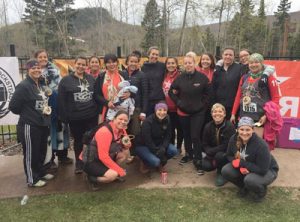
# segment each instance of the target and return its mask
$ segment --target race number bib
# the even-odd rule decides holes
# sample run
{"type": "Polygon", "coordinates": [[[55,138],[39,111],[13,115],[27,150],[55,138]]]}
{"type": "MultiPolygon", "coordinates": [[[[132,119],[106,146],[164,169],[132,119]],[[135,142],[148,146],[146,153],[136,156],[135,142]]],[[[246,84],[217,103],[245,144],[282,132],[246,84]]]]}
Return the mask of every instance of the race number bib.
{"type": "Polygon", "coordinates": [[[252,113],[257,112],[257,104],[255,103],[252,103],[248,104],[243,104],[243,111],[246,112],[254,112],[252,113]]]}

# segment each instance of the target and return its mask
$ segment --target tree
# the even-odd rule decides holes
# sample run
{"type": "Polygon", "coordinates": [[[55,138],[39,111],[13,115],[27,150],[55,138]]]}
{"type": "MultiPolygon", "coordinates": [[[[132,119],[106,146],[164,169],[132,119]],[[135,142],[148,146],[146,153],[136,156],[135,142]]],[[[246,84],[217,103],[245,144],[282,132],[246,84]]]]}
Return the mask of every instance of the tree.
{"type": "Polygon", "coordinates": [[[145,14],[143,20],[141,24],[144,29],[145,29],[146,33],[144,37],[142,44],[141,42],[141,47],[146,51],[151,46],[156,45],[160,45],[159,43],[160,37],[159,39],[160,34],[161,18],[160,12],[158,8],[158,6],[155,0],[149,0],[147,4],[146,3],[145,14]]]}
{"type": "Polygon", "coordinates": [[[185,30],[186,21],[188,10],[189,4],[189,0],[186,0],[185,9],[184,14],[183,21],[180,33],[180,37],[178,51],[178,55],[182,55],[183,51],[182,53],[183,42],[184,28],[185,30]]]}

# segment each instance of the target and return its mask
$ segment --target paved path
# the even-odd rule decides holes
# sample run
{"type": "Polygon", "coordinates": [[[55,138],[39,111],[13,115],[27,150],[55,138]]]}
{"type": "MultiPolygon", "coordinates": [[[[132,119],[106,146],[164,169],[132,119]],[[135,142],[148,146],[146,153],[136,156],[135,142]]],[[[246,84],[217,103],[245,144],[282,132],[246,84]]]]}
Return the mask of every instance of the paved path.
{"type": "MultiPolygon", "coordinates": [[[[28,188],[25,182],[25,177],[22,164],[22,155],[17,155],[15,156],[0,156],[0,198],[20,197],[26,194],[29,195],[38,195],[69,192],[84,192],[91,191],[89,185],[86,181],[84,175],[74,175],[74,166],[61,166],[58,171],[54,180],[49,182],[44,188],[28,188]]],[[[111,189],[136,188],[150,188],[195,187],[214,187],[214,182],[215,172],[206,173],[204,176],[198,176],[193,168],[192,163],[181,167],[178,163],[179,159],[171,159],[167,165],[168,173],[168,184],[164,185],[160,183],[160,177],[159,173],[155,172],[145,175],[140,174],[138,171],[138,162],[125,166],[127,170],[128,174],[124,183],[119,183],[115,182],[110,184],[105,184],[101,190],[111,189]]],[[[273,153],[278,162],[280,167],[279,176],[272,186],[287,187],[300,187],[300,150],[284,149],[276,149],[273,153]]],[[[233,186],[230,184],[226,184],[226,186],[233,186]]]]}

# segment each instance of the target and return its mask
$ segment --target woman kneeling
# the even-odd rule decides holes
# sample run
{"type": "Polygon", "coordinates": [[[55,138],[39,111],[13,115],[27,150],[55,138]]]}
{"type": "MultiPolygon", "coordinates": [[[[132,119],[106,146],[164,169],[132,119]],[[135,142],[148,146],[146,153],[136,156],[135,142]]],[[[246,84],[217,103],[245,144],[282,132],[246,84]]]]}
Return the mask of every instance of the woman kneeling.
{"type": "Polygon", "coordinates": [[[136,148],[136,153],[138,157],[142,160],[142,165],[141,169],[140,169],[142,173],[146,173],[148,170],[144,167],[149,167],[153,168],[158,167],[161,171],[165,171],[164,167],[169,159],[177,154],[177,149],[174,145],[170,143],[171,137],[171,125],[169,117],[167,114],[168,108],[165,102],[160,102],[155,105],[155,113],[146,118],[142,125],[140,141],[136,148]]]}
{"type": "Polygon", "coordinates": [[[115,180],[120,177],[124,177],[126,173],[125,169],[121,168],[119,164],[126,160],[129,153],[129,149],[132,143],[128,142],[125,144],[127,145],[121,144],[121,138],[126,134],[126,130],[128,122],[128,113],[122,110],[117,112],[113,120],[107,123],[104,123],[103,126],[98,129],[90,145],[94,142],[97,148],[97,153],[93,161],[85,163],[84,170],[88,175],[89,180],[94,183],[109,183],[115,180]]]}
{"type": "Polygon", "coordinates": [[[238,194],[240,197],[244,197],[251,191],[253,194],[253,201],[259,202],[263,200],[267,192],[267,185],[271,184],[276,179],[279,168],[277,162],[271,154],[265,141],[259,137],[254,132],[254,121],[249,117],[242,117],[238,124],[238,131],[237,135],[232,136],[229,142],[227,152],[227,157],[230,162],[222,168],[221,172],[223,177],[240,188],[238,194]]]}

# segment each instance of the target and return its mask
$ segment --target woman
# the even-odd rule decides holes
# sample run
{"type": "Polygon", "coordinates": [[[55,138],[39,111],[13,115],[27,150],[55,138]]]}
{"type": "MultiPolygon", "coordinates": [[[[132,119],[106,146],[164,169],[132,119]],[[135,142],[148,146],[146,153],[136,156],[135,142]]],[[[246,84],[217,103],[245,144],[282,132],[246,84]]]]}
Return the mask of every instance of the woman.
{"type": "Polygon", "coordinates": [[[125,160],[128,155],[131,144],[122,145],[120,141],[122,136],[126,135],[126,130],[129,118],[129,117],[126,111],[121,110],[117,112],[113,120],[109,122],[104,124],[95,134],[94,139],[96,141],[97,151],[97,155],[92,162],[86,163],[84,167],[84,171],[88,174],[88,178],[91,182],[96,183],[109,183],[115,180],[119,177],[125,177],[126,173],[125,169],[121,168],[119,165],[125,160]],[[116,154],[116,150],[112,151],[112,142],[116,142],[120,144],[120,151],[119,149],[116,154]]]}
{"type": "Polygon", "coordinates": [[[168,93],[170,89],[170,87],[173,82],[180,74],[178,67],[178,62],[177,58],[173,57],[168,57],[165,62],[166,68],[166,72],[164,80],[162,86],[163,90],[166,100],[166,102],[168,106],[168,114],[170,118],[171,124],[171,133],[172,131],[171,142],[173,144],[175,144],[175,137],[177,142],[177,147],[178,153],[181,153],[181,148],[183,141],[183,135],[182,130],[177,112],[177,108],[175,103],[173,101],[169,96],[168,93]]]}
{"type": "Polygon", "coordinates": [[[213,55],[209,53],[203,53],[201,56],[199,64],[199,72],[200,72],[206,75],[209,80],[210,83],[212,80],[215,67],[215,61],[213,55]]]}
{"type": "Polygon", "coordinates": [[[142,162],[141,169],[140,169],[142,173],[146,173],[148,168],[148,167],[155,168],[159,168],[161,172],[165,171],[164,167],[167,163],[167,160],[171,158],[177,154],[177,150],[175,146],[170,143],[171,135],[171,125],[170,120],[167,114],[168,108],[165,102],[161,101],[155,105],[155,113],[147,117],[142,126],[140,142],[136,147],[136,155],[140,158],[142,162]]]}
{"type": "MultiPolygon", "coordinates": [[[[130,82],[130,85],[139,88],[134,98],[135,103],[135,107],[134,112],[130,119],[128,127],[128,132],[136,137],[140,133],[141,127],[141,122],[145,120],[148,106],[148,81],[145,74],[139,70],[139,66],[140,58],[135,54],[131,54],[127,56],[126,61],[127,68],[122,71],[122,75],[126,80],[130,82]]],[[[128,163],[132,161],[135,154],[135,140],[132,140],[133,145],[131,149],[131,156],[128,160],[128,163]]]]}
{"type": "Polygon", "coordinates": [[[267,192],[267,186],[271,184],[277,177],[279,168],[277,163],[273,156],[271,155],[267,145],[264,140],[258,137],[254,132],[254,121],[249,117],[246,116],[241,118],[238,124],[238,130],[237,134],[231,137],[228,145],[227,156],[229,163],[224,166],[221,172],[223,177],[240,188],[238,193],[240,197],[245,197],[250,192],[252,192],[254,201],[259,202],[263,200],[267,192]]]}
{"type": "Polygon", "coordinates": [[[147,55],[148,54],[149,59],[148,61],[144,63],[141,69],[145,74],[148,81],[149,89],[148,105],[148,109],[146,115],[148,116],[151,114],[153,114],[155,105],[158,102],[165,99],[164,94],[161,87],[164,77],[165,71],[165,64],[161,62],[158,61],[159,55],[159,48],[155,46],[153,46],[148,49],[147,55]]]}
{"type": "Polygon", "coordinates": [[[196,168],[199,175],[203,175],[204,173],[202,166],[202,140],[200,137],[205,119],[205,114],[210,101],[211,94],[210,89],[209,80],[205,75],[200,73],[195,70],[196,64],[195,60],[193,56],[184,56],[184,62],[185,72],[177,77],[172,84],[169,91],[169,95],[176,105],[178,109],[178,113],[183,132],[184,140],[185,144],[186,152],[185,156],[181,159],[180,164],[186,163],[194,159],[194,164],[196,168]]]}
{"type": "Polygon", "coordinates": [[[269,101],[273,101],[274,103],[279,105],[279,91],[276,78],[272,75],[266,75],[266,69],[270,69],[270,67],[265,68],[263,64],[263,56],[257,53],[255,53],[250,56],[249,61],[249,73],[241,78],[238,89],[235,99],[234,104],[231,115],[231,121],[235,124],[237,111],[239,110],[239,117],[247,116],[252,118],[256,123],[259,128],[264,125],[267,119],[265,114],[264,107],[265,103],[269,101]]]}
{"type": "Polygon", "coordinates": [[[221,172],[222,167],[228,162],[226,156],[226,152],[229,140],[231,136],[235,134],[235,129],[232,123],[225,119],[226,115],[226,111],[224,106],[218,103],[212,105],[211,114],[213,121],[210,122],[205,126],[203,134],[203,148],[206,155],[202,162],[203,170],[206,171],[211,171],[217,169],[217,176],[215,182],[215,186],[223,186],[227,181],[222,177],[221,172]]]}
{"type": "Polygon", "coordinates": [[[41,76],[41,68],[37,60],[29,60],[26,65],[28,72],[26,79],[19,83],[10,101],[9,108],[13,113],[20,115],[19,121],[17,127],[17,136],[22,145],[24,158],[23,160],[25,173],[28,186],[37,187],[41,187],[46,185],[45,180],[49,180],[55,177],[51,174],[46,174],[45,170],[43,166],[47,150],[47,138],[49,134],[49,130],[51,114],[51,107],[48,106],[48,101],[49,97],[44,88],[40,85],[39,80],[41,76]]]}
{"type": "Polygon", "coordinates": [[[249,58],[251,54],[250,50],[246,49],[242,49],[239,53],[239,59],[240,63],[242,66],[241,71],[241,75],[246,74],[249,72],[249,58]]]}
{"type": "Polygon", "coordinates": [[[86,69],[86,73],[92,75],[94,78],[95,79],[97,78],[101,71],[101,64],[100,60],[97,56],[93,56],[89,58],[89,61],[88,68],[86,69]]]}
{"type": "Polygon", "coordinates": [[[69,130],[68,125],[61,122],[58,118],[57,100],[58,90],[58,86],[61,79],[60,72],[58,68],[54,64],[49,61],[48,55],[46,51],[42,49],[38,51],[34,55],[38,62],[42,70],[42,75],[40,79],[40,85],[48,89],[50,95],[49,98],[49,106],[51,106],[52,110],[51,116],[50,135],[48,138],[48,151],[52,152],[52,156],[46,157],[45,163],[48,163],[51,159],[51,168],[58,168],[54,161],[56,155],[60,164],[72,164],[73,162],[72,158],[67,157],[68,153],[69,143],[69,130]]]}
{"type": "MultiPolygon", "coordinates": [[[[106,69],[105,71],[98,76],[96,80],[94,92],[94,96],[99,108],[102,112],[101,116],[98,122],[102,122],[105,121],[106,111],[107,113],[108,108],[114,109],[115,107],[113,103],[113,102],[117,96],[118,92],[118,84],[124,80],[124,79],[120,74],[118,68],[118,60],[115,54],[106,54],[104,57],[104,62],[106,69]]],[[[129,98],[130,94],[129,92],[124,94],[124,99],[125,99],[129,98]]]]}
{"type": "Polygon", "coordinates": [[[87,61],[85,57],[79,57],[75,59],[75,71],[68,76],[64,77],[61,81],[59,85],[58,91],[59,107],[59,112],[61,120],[65,123],[69,123],[70,129],[72,134],[74,138],[74,147],[76,164],[75,165],[75,174],[81,174],[83,169],[83,164],[79,157],[83,147],[82,139],[84,132],[88,130],[97,125],[97,107],[93,97],[95,80],[91,75],[84,73],[87,65],[87,61]]]}

